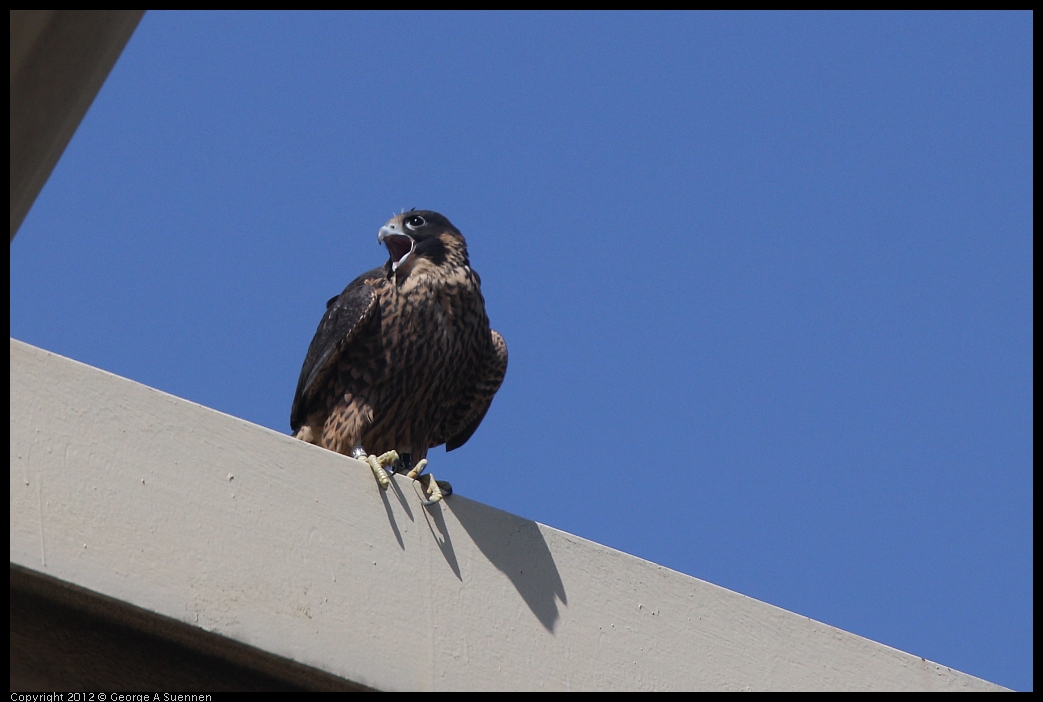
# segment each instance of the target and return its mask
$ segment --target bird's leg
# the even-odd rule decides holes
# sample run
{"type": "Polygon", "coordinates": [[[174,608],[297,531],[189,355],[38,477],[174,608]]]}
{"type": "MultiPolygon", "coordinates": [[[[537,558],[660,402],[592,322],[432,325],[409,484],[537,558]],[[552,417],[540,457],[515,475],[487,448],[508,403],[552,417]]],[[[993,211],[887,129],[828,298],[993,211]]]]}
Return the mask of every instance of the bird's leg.
{"type": "Polygon", "coordinates": [[[452,494],[452,487],[448,482],[435,480],[431,473],[420,475],[428,463],[427,459],[422,459],[407,473],[407,477],[417,480],[421,485],[429,499],[421,504],[427,506],[435,504],[442,500],[444,496],[452,494]]]}
{"type": "Polygon", "coordinates": [[[308,443],[315,444],[319,443],[316,438],[313,429],[308,425],[303,425],[293,437],[308,443]]]}
{"type": "Polygon", "coordinates": [[[353,457],[368,464],[371,468],[381,488],[386,490],[391,481],[383,466],[391,465],[400,459],[397,452],[393,450],[385,453],[379,456],[368,455],[362,446],[356,446],[351,453],[353,457]]]}

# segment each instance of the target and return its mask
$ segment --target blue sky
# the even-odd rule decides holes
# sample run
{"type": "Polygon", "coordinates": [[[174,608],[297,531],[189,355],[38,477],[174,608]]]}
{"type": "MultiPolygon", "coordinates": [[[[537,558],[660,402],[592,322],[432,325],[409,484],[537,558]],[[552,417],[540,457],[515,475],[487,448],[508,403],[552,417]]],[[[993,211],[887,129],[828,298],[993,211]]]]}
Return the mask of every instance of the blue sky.
{"type": "Polygon", "coordinates": [[[190,14],[147,13],[11,245],[11,336],[284,433],[302,360],[328,298],[388,255],[375,241],[378,227],[401,208],[438,209],[466,235],[492,323],[510,347],[508,376],[483,424],[467,445],[451,454],[432,451],[432,470],[466,496],[613,547],[963,671],[1021,690],[1032,689],[1032,18],[1030,14],[190,14]]]}

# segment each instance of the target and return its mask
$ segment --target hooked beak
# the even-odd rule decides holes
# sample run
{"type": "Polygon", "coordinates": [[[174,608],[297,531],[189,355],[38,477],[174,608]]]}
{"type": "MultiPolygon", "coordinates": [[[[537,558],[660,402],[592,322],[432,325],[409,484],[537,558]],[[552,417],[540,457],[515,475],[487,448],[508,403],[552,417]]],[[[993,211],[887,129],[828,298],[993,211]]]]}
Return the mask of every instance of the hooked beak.
{"type": "Polygon", "coordinates": [[[407,259],[415,248],[415,241],[409,236],[404,233],[395,224],[381,226],[378,235],[378,242],[387,246],[392,262],[392,270],[396,271],[407,259]]]}

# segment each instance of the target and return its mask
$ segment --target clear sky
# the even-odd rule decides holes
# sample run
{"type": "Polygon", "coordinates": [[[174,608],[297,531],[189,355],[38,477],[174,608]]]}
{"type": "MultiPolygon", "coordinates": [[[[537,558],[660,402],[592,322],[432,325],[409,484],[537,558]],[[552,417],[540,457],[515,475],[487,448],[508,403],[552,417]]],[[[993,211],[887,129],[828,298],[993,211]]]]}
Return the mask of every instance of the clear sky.
{"type": "Polygon", "coordinates": [[[466,447],[430,455],[432,471],[462,494],[1020,691],[1032,689],[1032,377],[1032,14],[148,14],[134,35],[11,245],[11,336],[284,433],[301,364],[327,299],[388,256],[375,240],[379,226],[404,207],[440,210],[463,232],[482,281],[489,317],[510,348],[508,375],[483,424],[466,447]]]}

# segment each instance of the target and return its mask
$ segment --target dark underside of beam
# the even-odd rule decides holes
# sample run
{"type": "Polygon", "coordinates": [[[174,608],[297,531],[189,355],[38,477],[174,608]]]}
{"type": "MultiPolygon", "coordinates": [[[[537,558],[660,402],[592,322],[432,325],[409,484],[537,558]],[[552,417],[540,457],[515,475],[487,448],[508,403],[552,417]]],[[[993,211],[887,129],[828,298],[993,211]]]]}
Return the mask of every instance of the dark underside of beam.
{"type": "Polygon", "coordinates": [[[12,564],[10,571],[10,691],[199,692],[240,691],[367,690],[363,686],[275,656],[228,639],[73,586],[12,564]]]}

